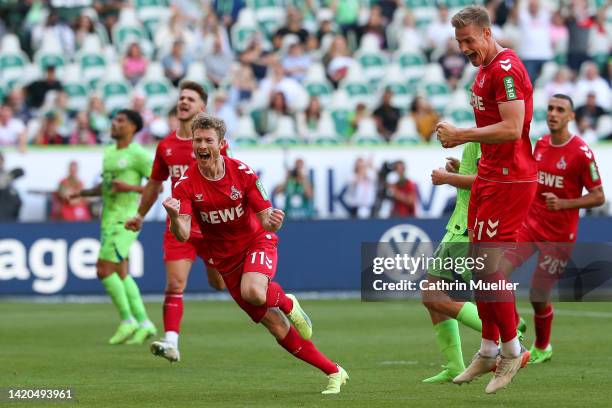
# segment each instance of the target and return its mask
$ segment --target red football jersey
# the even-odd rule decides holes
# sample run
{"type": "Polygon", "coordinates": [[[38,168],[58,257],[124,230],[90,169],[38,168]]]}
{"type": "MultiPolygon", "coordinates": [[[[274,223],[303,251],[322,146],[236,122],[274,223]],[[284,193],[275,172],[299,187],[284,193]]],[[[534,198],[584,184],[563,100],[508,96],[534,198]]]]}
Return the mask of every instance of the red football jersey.
{"type": "Polygon", "coordinates": [[[275,235],[264,230],[255,214],[272,207],[267,195],[254,171],[242,162],[224,156],[225,173],[220,180],[210,180],[204,177],[195,162],[174,186],[173,197],[180,200],[180,214],[191,215],[192,221],[196,220],[204,236],[204,248],[208,262],[218,266],[220,271],[225,273],[228,261],[235,261],[237,257],[246,255],[245,250],[260,236],[269,234],[271,239],[276,239],[275,235]]]}
{"type": "MultiPolygon", "coordinates": [[[[171,193],[173,193],[175,183],[181,178],[192,163],[195,162],[195,156],[193,152],[192,142],[191,138],[179,138],[174,130],[158,143],[156,150],[151,176],[151,179],[162,182],[171,177],[171,193]]],[[[191,236],[200,239],[202,235],[198,226],[194,219],[192,223],[191,236]]],[[[226,144],[221,151],[221,155],[227,155],[228,148],[226,144]]]]}
{"type": "Polygon", "coordinates": [[[502,122],[498,104],[515,100],[523,100],[525,105],[525,114],[521,138],[514,142],[491,144],[481,143],[482,154],[478,168],[478,176],[487,180],[505,182],[536,181],[536,164],[532,154],[532,149],[529,137],[530,124],[533,113],[533,89],[528,75],[521,61],[513,50],[503,49],[489,64],[480,67],[472,87],[471,104],[474,108],[476,127],[483,127],[502,122]]]}
{"type": "Polygon", "coordinates": [[[536,142],[534,155],[538,165],[538,189],[526,222],[528,226],[544,239],[549,242],[570,242],[576,239],[579,216],[579,209],[572,209],[557,211],[547,210],[545,197],[541,193],[550,192],[563,199],[572,199],[582,197],[583,187],[590,191],[602,184],[595,158],[593,153],[585,142],[578,136],[572,136],[564,145],[552,145],[550,135],[546,135],[536,142]]]}

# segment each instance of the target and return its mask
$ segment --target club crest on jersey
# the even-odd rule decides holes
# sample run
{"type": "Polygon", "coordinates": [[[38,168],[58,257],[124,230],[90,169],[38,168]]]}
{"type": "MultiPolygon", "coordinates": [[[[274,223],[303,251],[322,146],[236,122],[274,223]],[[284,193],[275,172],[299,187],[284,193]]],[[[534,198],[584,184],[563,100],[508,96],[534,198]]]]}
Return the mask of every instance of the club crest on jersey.
{"type": "Polygon", "coordinates": [[[561,170],[565,170],[567,167],[567,165],[565,161],[564,156],[562,156],[558,163],[556,165],[557,169],[561,170]]]}
{"type": "Polygon", "coordinates": [[[232,185],[231,190],[230,198],[233,200],[237,200],[240,198],[242,198],[242,194],[236,187],[232,185]]]}
{"type": "Polygon", "coordinates": [[[167,157],[172,155],[172,150],[171,148],[167,148],[165,154],[167,157]]]}
{"type": "Polygon", "coordinates": [[[128,163],[127,164],[127,160],[122,158],[117,163],[118,167],[124,169],[122,168],[126,168],[128,163]]]}
{"type": "Polygon", "coordinates": [[[536,162],[537,161],[541,161],[542,157],[542,154],[541,153],[537,153],[535,157],[536,162]]]}
{"type": "Polygon", "coordinates": [[[196,202],[200,202],[203,201],[203,194],[195,194],[194,197],[195,195],[195,200],[196,202]]]}
{"type": "Polygon", "coordinates": [[[478,84],[480,88],[483,88],[486,77],[486,75],[483,75],[482,79],[480,80],[478,84]]]}

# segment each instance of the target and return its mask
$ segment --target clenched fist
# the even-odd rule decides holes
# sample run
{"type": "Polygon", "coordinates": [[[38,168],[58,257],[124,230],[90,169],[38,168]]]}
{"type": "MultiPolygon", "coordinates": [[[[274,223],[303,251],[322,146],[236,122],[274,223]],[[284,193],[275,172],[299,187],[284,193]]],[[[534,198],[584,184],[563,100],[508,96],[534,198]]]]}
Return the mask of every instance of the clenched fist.
{"type": "Polygon", "coordinates": [[[460,168],[460,162],[457,158],[451,157],[447,157],[446,160],[447,160],[445,168],[447,172],[452,173],[458,173],[460,168]]]}
{"type": "Polygon", "coordinates": [[[564,200],[557,197],[554,193],[550,192],[545,192],[541,194],[545,197],[547,209],[551,211],[556,211],[563,210],[564,208],[564,200]]]}
{"type": "Polygon", "coordinates": [[[448,173],[445,169],[441,168],[440,168],[433,170],[431,175],[432,183],[432,184],[436,185],[440,185],[447,184],[447,179],[448,173]]]}
{"type": "Polygon", "coordinates": [[[272,210],[269,216],[268,221],[269,225],[275,230],[279,230],[282,225],[284,220],[285,213],[281,210],[279,209],[272,209],[272,210]]]}
{"type": "Polygon", "coordinates": [[[137,215],[125,221],[124,227],[128,230],[130,230],[136,232],[140,231],[142,227],[143,218],[139,215],[137,215]]]}
{"type": "Polygon", "coordinates": [[[168,197],[162,202],[163,206],[168,214],[170,218],[174,218],[178,217],[180,209],[180,201],[172,197],[168,197]]]}
{"type": "Polygon", "coordinates": [[[441,122],[436,125],[436,132],[438,140],[439,140],[444,148],[451,148],[460,145],[462,142],[458,139],[457,128],[453,125],[447,122],[441,122]]]}

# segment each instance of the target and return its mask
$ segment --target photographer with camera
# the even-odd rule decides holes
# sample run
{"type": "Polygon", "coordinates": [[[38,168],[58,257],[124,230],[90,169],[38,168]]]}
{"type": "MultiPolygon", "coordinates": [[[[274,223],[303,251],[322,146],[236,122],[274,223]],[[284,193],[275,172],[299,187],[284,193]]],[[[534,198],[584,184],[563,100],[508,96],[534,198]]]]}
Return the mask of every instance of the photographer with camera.
{"type": "Polygon", "coordinates": [[[390,217],[412,217],[416,216],[417,191],[415,183],[410,180],[406,177],[406,166],[403,160],[399,160],[395,162],[384,162],[378,174],[378,184],[376,200],[372,212],[372,217],[378,217],[384,200],[390,200],[392,207],[390,217]]]}
{"type": "Polygon", "coordinates": [[[4,168],[4,156],[0,151],[0,221],[17,221],[22,202],[16,190],[13,185],[14,180],[24,175],[24,172],[20,167],[7,172],[4,168]]]}
{"type": "Polygon", "coordinates": [[[274,189],[274,194],[284,193],[285,199],[285,203],[284,210],[287,218],[292,219],[303,219],[312,218],[314,214],[313,203],[313,191],[311,183],[305,174],[305,167],[303,159],[297,159],[293,169],[289,171],[285,181],[274,189]]]}

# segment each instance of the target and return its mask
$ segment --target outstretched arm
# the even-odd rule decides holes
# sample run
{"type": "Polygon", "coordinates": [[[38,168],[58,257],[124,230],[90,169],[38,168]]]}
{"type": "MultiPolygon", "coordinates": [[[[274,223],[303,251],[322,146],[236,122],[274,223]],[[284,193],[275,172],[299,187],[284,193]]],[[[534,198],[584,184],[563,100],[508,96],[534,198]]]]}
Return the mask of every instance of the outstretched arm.
{"type": "Polygon", "coordinates": [[[101,196],[102,194],[102,185],[101,183],[90,189],[83,189],[70,195],[69,198],[70,199],[82,197],[88,197],[101,196]]]}
{"type": "Polygon", "coordinates": [[[161,181],[149,179],[143,189],[141,201],[137,212],[135,216],[126,221],[125,226],[127,230],[138,231],[142,228],[142,221],[150,209],[156,201],[163,186],[161,181]]]}
{"type": "Polygon", "coordinates": [[[447,184],[457,188],[465,189],[466,190],[470,190],[476,178],[476,175],[462,175],[446,171],[445,169],[440,168],[432,171],[431,177],[433,185],[440,185],[447,184]]]}

